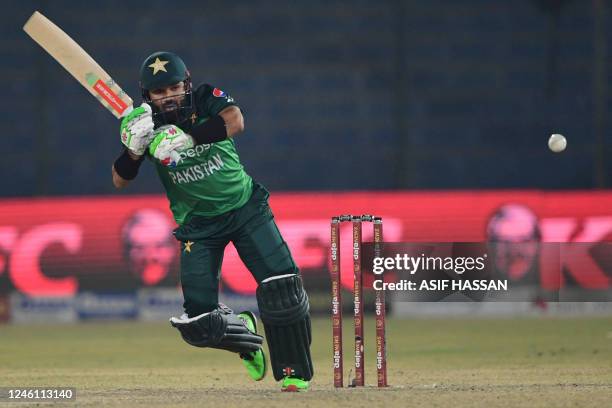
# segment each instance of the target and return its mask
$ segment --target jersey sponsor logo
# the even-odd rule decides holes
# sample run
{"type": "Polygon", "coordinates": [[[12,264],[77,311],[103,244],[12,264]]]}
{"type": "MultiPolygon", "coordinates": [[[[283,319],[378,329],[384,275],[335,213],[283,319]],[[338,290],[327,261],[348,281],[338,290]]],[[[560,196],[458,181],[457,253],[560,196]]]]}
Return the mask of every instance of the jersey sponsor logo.
{"type": "Polygon", "coordinates": [[[210,153],[208,151],[212,146],[212,144],[205,144],[201,145],[197,145],[192,148],[185,151],[180,152],[181,159],[200,157],[201,155],[210,153]]]}
{"type": "Polygon", "coordinates": [[[224,97],[226,96],[225,92],[218,88],[214,88],[213,92],[213,96],[218,97],[224,97]]]}

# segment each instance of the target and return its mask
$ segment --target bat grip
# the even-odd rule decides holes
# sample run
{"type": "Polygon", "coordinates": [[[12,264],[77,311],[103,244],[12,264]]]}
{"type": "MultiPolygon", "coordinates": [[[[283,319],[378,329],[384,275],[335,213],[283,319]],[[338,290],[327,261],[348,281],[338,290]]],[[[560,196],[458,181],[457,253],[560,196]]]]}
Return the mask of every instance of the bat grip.
{"type": "Polygon", "coordinates": [[[121,119],[122,118],[126,116],[133,111],[133,105],[129,105],[123,112],[121,115],[121,119]]]}

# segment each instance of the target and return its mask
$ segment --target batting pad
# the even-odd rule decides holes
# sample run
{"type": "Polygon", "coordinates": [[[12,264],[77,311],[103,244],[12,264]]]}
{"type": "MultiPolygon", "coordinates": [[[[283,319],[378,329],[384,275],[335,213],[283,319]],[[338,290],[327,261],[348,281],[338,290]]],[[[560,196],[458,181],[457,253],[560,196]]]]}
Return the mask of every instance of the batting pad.
{"type": "Polygon", "coordinates": [[[287,376],[295,376],[309,381],[314,373],[310,351],[311,340],[312,336],[308,297],[303,288],[301,277],[295,274],[288,274],[269,278],[261,282],[256,293],[260,314],[264,325],[274,377],[278,381],[287,376]]]}
{"type": "Polygon", "coordinates": [[[170,320],[171,325],[179,330],[183,339],[189,344],[198,347],[207,347],[216,348],[238,353],[247,353],[259,350],[263,342],[262,336],[251,332],[240,318],[228,309],[220,307],[217,310],[191,318],[183,315],[179,318],[173,317],[170,320]]]}

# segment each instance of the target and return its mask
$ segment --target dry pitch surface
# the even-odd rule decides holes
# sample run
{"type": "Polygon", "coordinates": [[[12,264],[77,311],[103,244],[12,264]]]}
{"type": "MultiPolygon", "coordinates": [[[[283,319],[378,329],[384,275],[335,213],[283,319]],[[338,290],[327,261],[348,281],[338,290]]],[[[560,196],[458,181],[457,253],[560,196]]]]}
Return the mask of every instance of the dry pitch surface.
{"type": "MultiPolygon", "coordinates": [[[[388,325],[388,356],[390,387],[381,391],[375,387],[372,320],[366,321],[366,388],[334,390],[332,386],[331,353],[331,329],[328,319],[315,319],[313,355],[317,373],[310,392],[299,394],[282,393],[271,375],[260,383],[250,382],[237,357],[226,352],[189,347],[180,339],[178,333],[167,324],[121,323],[98,323],[74,325],[18,325],[0,326],[0,386],[71,386],[77,389],[77,406],[245,407],[297,406],[326,407],[342,406],[371,408],[380,406],[427,407],[601,407],[612,405],[612,318],[540,318],[536,319],[465,320],[389,320],[388,325]]],[[[351,366],[351,328],[347,322],[345,329],[345,370],[351,366]]],[[[32,404],[0,403],[1,406],[24,407],[32,404]]]]}

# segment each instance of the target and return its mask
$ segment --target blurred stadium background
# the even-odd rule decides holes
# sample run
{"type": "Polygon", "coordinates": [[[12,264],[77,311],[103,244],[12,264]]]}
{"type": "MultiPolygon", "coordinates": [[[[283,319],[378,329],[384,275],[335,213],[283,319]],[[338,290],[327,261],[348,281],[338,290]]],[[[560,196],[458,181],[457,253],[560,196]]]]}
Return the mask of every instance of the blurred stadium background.
{"type": "MultiPolygon", "coordinates": [[[[330,216],[342,213],[375,213],[384,217],[386,241],[481,241],[506,224],[522,238],[564,243],[610,241],[612,231],[611,144],[609,140],[611,7],[607,1],[549,0],[325,1],[139,2],[7,1],[0,16],[3,92],[0,115],[4,131],[0,197],[0,321],[26,323],[141,319],[160,322],[181,311],[176,244],[170,234],[174,225],[152,166],[144,165],[138,180],[123,192],[113,191],[109,167],[120,150],[118,124],[86,91],[20,29],[32,12],[39,9],[83,46],[135,100],[139,100],[138,73],[142,60],[155,50],[175,51],[185,59],[195,83],[208,82],[235,96],[245,114],[246,132],[235,140],[247,171],[272,191],[271,203],[280,226],[301,268],[313,302],[313,310],[325,317],[329,307],[328,257],[330,216]],[[555,155],[545,146],[550,133],[563,133],[569,140],[568,150],[555,155]]],[[[610,314],[610,303],[515,304],[502,311],[474,305],[461,309],[456,304],[430,305],[390,301],[393,317],[486,313],[546,316],[554,314],[610,314]]],[[[234,308],[254,307],[254,283],[229,247],[223,271],[223,298],[234,308]]],[[[592,290],[593,274],[580,268],[567,268],[563,285],[592,290]]],[[[609,298],[611,267],[596,266],[596,290],[609,298]]],[[[536,290],[541,284],[536,266],[517,278],[536,290]]],[[[594,326],[609,324],[609,320],[597,320],[594,326]]]]}
{"type": "MultiPolygon", "coordinates": [[[[20,29],[34,9],[39,9],[77,40],[136,100],[139,96],[138,71],[143,58],[158,49],[173,50],[184,57],[195,81],[213,83],[233,94],[246,113],[247,132],[240,140],[241,157],[252,175],[276,191],[309,191],[472,188],[599,188],[608,186],[610,144],[604,144],[604,125],[609,112],[608,48],[612,33],[606,27],[610,11],[605,1],[522,0],[515,2],[476,0],[446,1],[348,1],[184,2],[179,6],[153,0],[146,3],[109,1],[94,4],[59,1],[9,1],[2,16],[2,74],[7,86],[2,117],[7,135],[1,172],[13,176],[4,180],[1,196],[72,195],[113,193],[106,169],[118,152],[117,123],[93,102],[73,79],[20,29]],[[551,155],[544,147],[548,135],[555,132],[565,133],[571,148],[562,156],[551,155]]],[[[160,192],[157,180],[148,173],[125,194],[160,192]]]]}

